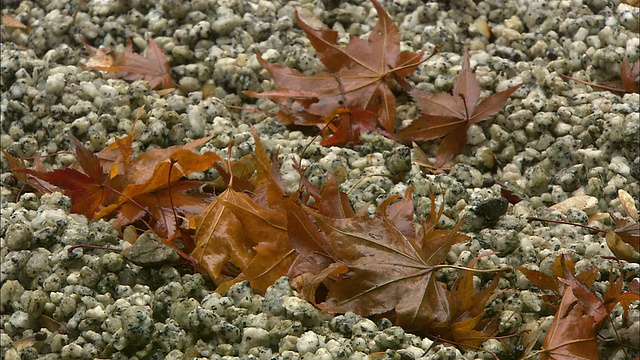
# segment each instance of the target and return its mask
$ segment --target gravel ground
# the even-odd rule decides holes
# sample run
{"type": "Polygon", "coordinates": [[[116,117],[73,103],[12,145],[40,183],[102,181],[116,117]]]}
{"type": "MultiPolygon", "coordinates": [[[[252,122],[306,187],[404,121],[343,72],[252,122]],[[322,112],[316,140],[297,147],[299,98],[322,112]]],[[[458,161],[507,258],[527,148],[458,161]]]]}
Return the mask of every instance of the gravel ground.
{"type": "MultiPolygon", "coordinates": [[[[380,1],[400,28],[403,50],[431,52],[437,44],[442,51],[407,78],[424,91],[449,91],[459,70],[463,45],[470,49],[472,66],[486,94],[523,82],[501,114],[468,130],[468,144],[448,174],[424,174],[411,159],[412,149],[376,134],[364,134],[359,148],[324,148],[303,133],[286,129],[265,113],[229,110],[227,104],[271,111],[278,109],[271,101],[246,98],[241,90],[263,91],[274,87],[253,54],[258,50],[269,62],[288,65],[310,74],[323,69],[309,43],[295,23],[294,8],[305,8],[336,31],[365,35],[378,19],[369,1],[345,1],[331,10],[327,1],[158,0],[2,1],[2,13],[30,23],[30,32],[2,25],[1,64],[1,147],[13,154],[44,155],[71,149],[70,132],[96,152],[130,131],[139,108],[145,106],[135,150],[142,151],[179,144],[211,134],[215,137],[202,148],[226,156],[229,141],[234,139],[233,160],[253,151],[249,124],[255,124],[268,151],[279,148],[282,171],[291,191],[297,189],[298,175],[292,168],[292,157],[313,141],[302,160],[310,180],[317,185],[340,166],[346,170],[342,190],[351,189],[350,200],[357,209],[370,202],[370,210],[391,194],[403,194],[412,185],[417,214],[429,213],[431,189],[444,197],[445,213],[441,227],[449,227],[465,215],[464,231],[474,240],[454,247],[447,260],[464,266],[474,257],[494,251],[477,265],[486,268],[522,265],[550,273],[551,262],[561,253],[573,253],[578,271],[597,266],[601,272],[593,288],[602,293],[609,282],[610,252],[603,237],[572,226],[526,223],[527,215],[585,223],[596,211],[626,216],[617,195],[620,188],[639,200],[640,155],[639,146],[639,94],[614,94],[562,79],[558,73],[597,83],[619,78],[621,60],[638,61],[639,9],[613,0],[522,0],[380,1]],[[144,49],[148,32],[168,55],[177,82],[188,94],[177,91],[163,95],[148,89],[143,82],[127,83],[93,71],[84,71],[80,64],[87,55],[79,36],[93,46],[109,46],[121,52],[130,36],[137,51],[144,49]],[[493,178],[518,190],[526,200],[496,213],[487,212],[500,204],[500,185],[483,186],[483,178],[493,178]],[[579,195],[590,195],[594,202],[588,206],[575,202],[568,211],[550,206],[579,195]],[[482,19],[489,24],[495,37],[491,42],[482,34],[482,19]],[[212,84],[215,96],[202,100],[200,87],[212,84]]],[[[392,359],[492,358],[488,350],[502,359],[520,358],[517,338],[485,341],[482,351],[461,351],[406,332],[384,320],[376,322],[351,314],[328,316],[295,296],[287,279],[280,279],[262,298],[242,282],[223,295],[215,293],[210,281],[184,267],[137,267],[118,253],[68,248],[77,244],[129,246],[109,224],[69,213],[70,199],[57,193],[39,197],[19,191],[19,186],[2,159],[1,221],[0,357],[7,359],[70,359],[74,358],[151,359],[363,359],[374,352],[392,359]],[[43,324],[43,314],[64,324],[64,330],[43,324]]],[[[534,286],[517,271],[502,277],[499,288],[519,290],[502,294],[486,310],[500,317],[501,335],[515,334],[525,329],[540,330],[539,347],[552,318],[534,286]]],[[[619,337],[630,355],[638,356],[640,311],[634,306],[625,324],[618,308],[600,334],[609,341],[619,337]]],[[[615,341],[601,342],[601,358],[625,359],[615,341]]],[[[68,167],[75,157],[62,153],[42,159],[47,167],[68,167]]],[[[401,120],[416,118],[416,107],[400,96],[398,116],[401,120]]],[[[619,270],[639,274],[637,263],[620,262],[619,270]]],[[[457,272],[440,271],[439,279],[451,283],[457,272]]],[[[217,175],[212,171],[197,176],[209,180],[217,175]]],[[[434,156],[436,143],[425,149],[434,156]]]]}

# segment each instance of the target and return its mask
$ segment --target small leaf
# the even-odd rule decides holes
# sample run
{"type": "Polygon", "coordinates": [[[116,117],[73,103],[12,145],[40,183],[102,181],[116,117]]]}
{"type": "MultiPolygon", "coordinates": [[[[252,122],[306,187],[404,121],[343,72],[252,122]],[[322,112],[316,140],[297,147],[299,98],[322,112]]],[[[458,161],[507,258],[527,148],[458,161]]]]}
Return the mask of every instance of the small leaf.
{"type": "Polygon", "coordinates": [[[632,69],[626,58],[623,58],[621,66],[621,73],[620,75],[624,90],[629,93],[640,93],[640,82],[638,81],[638,77],[640,74],[640,61],[636,61],[632,69]]]}
{"type": "Polygon", "coordinates": [[[437,152],[435,166],[440,167],[460,153],[466,142],[466,133],[470,125],[487,119],[495,115],[501,110],[508,99],[522,84],[517,85],[506,90],[492,95],[479,102],[480,90],[479,83],[471,71],[468,50],[465,48],[462,60],[462,68],[453,88],[453,95],[446,93],[427,94],[417,89],[413,89],[408,92],[416,102],[423,116],[415,120],[407,127],[399,131],[396,135],[400,138],[415,141],[424,141],[444,137],[437,152]]]}
{"type": "Polygon", "coordinates": [[[71,212],[83,214],[90,218],[94,215],[107,199],[111,192],[109,185],[109,179],[104,175],[98,158],[77,139],[72,134],[70,136],[76,146],[77,164],[80,170],[69,168],[56,170],[47,172],[21,168],[13,170],[15,172],[24,172],[36,178],[44,181],[64,191],[72,200],[71,212]]]}
{"type": "Polygon", "coordinates": [[[115,76],[131,82],[139,80],[143,80],[148,81],[152,89],[159,87],[166,89],[173,87],[173,80],[171,74],[171,67],[167,60],[165,55],[150,35],[148,35],[148,46],[144,56],[133,52],[132,40],[128,39],[128,44],[124,53],[117,55],[111,65],[101,63],[94,66],[87,65],[90,69],[116,73],[115,76]]]}

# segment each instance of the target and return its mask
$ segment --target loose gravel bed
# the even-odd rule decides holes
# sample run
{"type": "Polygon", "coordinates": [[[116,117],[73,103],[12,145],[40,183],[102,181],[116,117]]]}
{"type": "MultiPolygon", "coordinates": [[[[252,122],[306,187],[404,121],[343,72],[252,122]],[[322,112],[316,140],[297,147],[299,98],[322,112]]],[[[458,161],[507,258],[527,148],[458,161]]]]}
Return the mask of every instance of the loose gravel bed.
{"type": "MultiPolygon", "coordinates": [[[[557,254],[573,253],[578,271],[595,266],[601,270],[593,289],[602,293],[610,281],[611,253],[602,237],[573,226],[527,223],[527,215],[585,223],[596,211],[626,217],[617,195],[620,188],[640,200],[640,95],[610,93],[562,79],[558,73],[597,83],[619,78],[621,60],[638,61],[640,10],[616,0],[522,0],[380,1],[400,28],[403,50],[431,52],[438,45],[442,51],[421,66],[407,79],[424,91],[449,91],[458,73],[463,46],[470,48],[472,67],[487,95],[523,82],[501,114],[468,130],[468,144],[448,174],[426,174],[412,160],[412,149],[375,133],[365,133],[358,148],[321,147],[318,140],[274,122],[268,112],[278,110],[272,102],[242,96],[242,90],[264,91],[275,88],[254,54],[258,50],[268,62],[286,65],[310,74],[323,69],[307,39],[295,24],[294,9],[303,7],[341,34],[365,35],[378,19],[370,1],[343,1],[334,9],[329,1],[197,0],[53,1],[2,1],[2,13],[30,23],[30,32],[2,25],[1,64],[1,146],[11,154],[28,156],[62,153],[41,159],[50,169],[68,167],[76,158],[64,152],[72,147],[69,132],[96,152],[134,128],[143,134],[133,143],[137,153],[214,135],[201,151],[214,151],[225,158],[231,139],[235,144],[230,157],[235,160],[254,150],[250,125],[255,125],[267,150],[279,150],[280,166],[289,191],[299,186],[292,158],[300,159],[312,184],[320,185],[328,173],[337,171],[354,207],[375,206],[392,194],[402,194],[412,185],[417,215],[430,212],[429,191],[435,191],[446,205],[440,227],[449,228],[464,215],[463,229],[473,240],[455,246],[446,260],[464,266],[474,257],[490,253],[477,263],[480,268],[523,266],[548,272],[557,254]],[[169,58],[177,82],[183,90],[161,95],[141,81],[132,83],[111,79],[108,74],[82,70],[81,61],[88,56],[78,36],[93,46],[109,46],[122,52],[129,36],[139,52],[146,47],[146,35],[150,33],[169,58]],[[515,206],[500,200],[500,185],[484,186],[487,177],[508,184],[526,199],[515,206]],[[579,195],[593,196],[596,204],[586,208],[577,203],[564,212],[550,206],[579,195]],[[483,35],[482,20],[489,23],[495,37],[491,42],[483,35]],[[199,89],[205,84],[212,87],[214,96],[204,99],[199,89]],[[264,112],[232,111],[228,105],[258,109],[264,112]],[[141,121],[133,122],[143,106],[141,121]]],[[[71,199],[58,193],[41,196],[21,192],[3,157],[1,178],[0,257],[0,357],[7,359],[193,359],[365,359],[374,352],[391,359],[492,359],[491,351],[501,359],[518,359],[522,354],[516,338],[486,341],[480,350],[462,350],[408,333],[384,319],[377,322],[351,314],[328,316],[296,297],[287,278],[282,278],[260,297],[245,282],[220,295],[209,280],[186,267],[153,267],[133,265],[123,254],[87,249],[67,250],[78,244],[130,247],[110,224],[69,213],[71,199]],[[43,314],[66,325],[54,332],[42,323],[43,314]]],[[[539,331],[538,349],[552,318],[537,289],[517,270],[502,277],[499,288],[506,290],[487,306],[487,314],[500,317],[500,335],[516,334],[524,330],[539,331]]],[[[618,307],[600,334],[604,339],[620,339],[630,356],[640,356],[640,311],[635,303],[625,323],[618,307]]],[[[398,118],[406,123],[419,114],[414,104],[399,96],[398,118]]],[[[601,358],[624,359],[624,353],[615,341],[601,342],[601,358]]],[[[640,265],[622,261],[615,270],[640,274],[640,265]]],[[[453,282],[458,272],[443,270],[438,275],[442,281],[453,282]]],[[[218,176],[214,170],[192,176],[209,181],[218,176]]],[[[433,157],[437,142],[425,147],[433,157]]]]}

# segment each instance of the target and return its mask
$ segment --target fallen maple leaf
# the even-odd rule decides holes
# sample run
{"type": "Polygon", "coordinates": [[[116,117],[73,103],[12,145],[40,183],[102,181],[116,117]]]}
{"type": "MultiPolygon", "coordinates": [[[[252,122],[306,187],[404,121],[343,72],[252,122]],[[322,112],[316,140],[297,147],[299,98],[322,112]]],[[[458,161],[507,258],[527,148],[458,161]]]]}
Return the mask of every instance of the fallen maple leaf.
{"type": "MultiPolygon", "coordinates": [[[[266,63],[258,53],[258,61],[268,70],[279,89],[260,93],[248,91],[243,93],[253,97],[268,98],[290,108],[280,112],[278,120],[286,124],[315,125],[326,123],[334,117],[325,118],[340,109],[366,111],[376,114],[378,123],[389,133],[393,133],[395,125],[395,98],[390,87],[392,79],[399,81],[413,72],[422,60],[423,52],[414,53],[406,51],[400,52],[400,35],[397,27],[377,1],[372,0],[379,18],[367,41],[351,35],[349,44],[344,47],[338,43],[338,33],[328,28],[314,19],[303,20],[300,13],[296,10],[296,19],[317,52],[318,56],[329,72],[323,72],[309,76],[281,65],[266,63]]],[[[350,132],[344,129],[338,137],[340,142],[357,142],[358,129],[350,132]]],[[[370,123],[368,114],[363,120],[358,117],[362,114],[352,113],[351,124],[360,126],[370,123]]]]}
{"type": "Polygon", "coordinates": [[[201,186],[200,182],[181,180],[182,177],[194,172],[207,170],[217,161],[222,160],[212,152],[197,154],[191,150],[211,139],[208,137],[193,141],[185,145],[150,151],[144,153],[130,161],[131,153],[130,142],[134,139],[131,135],[117,141],[115,147],[110,146],[101,152],[94,154],[79,141],[71,135],[76,148],[77,162],[68,168],[51,171],[24,168],[23,163],[14,158],[10,159],[13,172],[28,174],[36,180],[27,182],[42,192],[62,191],[72,199],[71,212],[83,214],[89,218],[114,218],[113,225],[119,227],[129,224],[147,215],[154,231],[163,238],[171,238],[181,224],[177,224],[173,215],[174,210],[185,215],[195,215],[208,203],[209,196],[205,194],[186,194],[185,191],[201,186]],[[119,149],[121,154],[117,155],[119,149]]]}
{"type": "Polygon", "coordinates": [[[458,226],[450,231],[436,230],[435,226],[442,211],[442,206],[436,214],[435,206],[417,235],[413,226],[413,204],[409,190],[403,199],[394,203],[397,197],[391,197],[380,206],[376,216],[357,215],[346,218],[330,218],[306,206],[291,202],[287,204],[289,238],[293,246],[306,261],[300,268],[310,270],[310,274],[303,278],[303,294],[315,304],[315,291],[322,281],[328,289],[326,299],[317,305],[326,312],[341,313],[352,311],[362,316],[367,316],[392,312],[395,316],[397,324],[408,330],[429,333],[466,346],[477,346],[494,334],[495,321],[483,318],[484,307],[495,295],[494,291],[499,275],[484,289],[479,292],[474,292],[472,275],[465,273],[458,278],[449,291],[443,283],[436,281],[435,273],[445,259],[452,245],[469,238],[457,232],[458,226]]]}
{"type": "Polygon", "coordinates": [[[609,248],[614,254],[617,257],[630,262],[640,262],[640,223],[638,223],[638,212],[635,206],[635,202],[631,195],[620,188],[618,192],[619,198],[629,218],[629,219],[613,219],[616,225],[616,229],[606,231],[606,241],[609,248]]]}
{"type": "MultiPolygon", "coordinates": [[[[582,282],[575,278],[561,279],[565,286],[559,307],[542,346],[543,359],[567,360],[572,359],[598,359],[597,332],[604,320],[610,316],[616,304],[621,303],[625,312],[625,319],[632,301],[640,301],[640,294],[628,292],[622,294],[622,279],[620,278],[610,283],[605,292],[602,300],[582,282]]],[[[610,271],[611,277],[614,271],[610,271]]]]}
{"type": "Polygon", "coordinates": [[[596,334],[594,328],[596,321],[593,316],[589,314],[588,306],[578,300],[574,293],[574,287],[568,286],[563,290],[562,299],[559,308],[547,332],[542,348],[542,359],[551,360],[599,359],[598,349],[596,339],[596,334]]]}
{"type": "Polygon", "coordinates": [[[41,193],[47,193],[55,191],[56,187],[44,181],[41,181],[34,177],[28,175],[26,170],[38,172],[46,172],[45,168],[37,155],[34,160],[34,165],[32,169],[28,169],[26,162],[21,153],[19,158],[12,155],[4,149],[0,149],[10,167],[11,171],[15,175],[16,179],[22,182],[23,186],[27,185],[41,193]]]}
{"type": "MultiPolygon", "coordinates": [[[[361,131],[375,131],[379,129],[376,127],[377,117],[375,113],[365,110],[352,110],[340,108],[336,110],[327,116],[323,117],[330,126],[334,133],[319,143],[324,146],[342,146],[349,143],[356,145],[360,143],[360,135],[361,131]],[[330,122],[335,120],[336,126],[331,126],[330,122]]],[[[390,134],[386,133],[387,137],[392,137],[390,134]]]]}
{"type": "Polygon", "coordinates": [[[599,274],[599,270],[596,266],[577,274],[575,271],[575,263],[571,254],[562,254],[557,256],[551,267],[552,275],[548,275],[540,271],[532,270],[520,266],[515,268],[523,273],[536,287],[549,293],[541,297],[551,305],[556,305],[560,300],[565,287],[563,280],[575,278],[583,284],[589,287],[593,284],[599,274]]]}
{"type": "MultiPolygon", "coordinates": [[[[445,284],[437,281],[434,276],[428,277],[424,295],[414,292],[405,294],[419,307],[414,306],[408,309],[398,306],[396,310],[396,323],[403,328],[421,332],[432,336],[436,338],[445,339],[464,347],[478,348],[484,341],[490,339],[497,333],[498,323],[496,318],[484,317],[485,306],[499,294],[494,291],[503,272],[499,270],[491,282],[480,291],[475,291],[473,283],[473,273],[467,269],[455,280],[452,286],[448,289],[445,284]]],[[[478,257],[468,264],[473,267],[478,257]]]]}
{"type": "Polygon", "coordinates": [[[622,84],[622,88],[616,88],[604,85],[581,80],[570,76],[558,73],[561,77],[587,85],[616,93],[640,93],[640,82],[637,80],[640,75],[640,60],[635,62],[633,69],[625,57],[623,58],[620,70],[620,83],[622,84]]]}
{"type": "Polygon", "coordinates": [[[124,53],[118,54],[111,63],[111,55],[105,50],[94,51],[85,44],[91,55],[91,59],[85,66],[90,69],[115,73],[115,77],[123,79],[131,82],[139,80],[144,80],[149,82],[151,88],[153,89],[159,86],[163,89],[168,89],[173,87],[173,80],[171,74],[171,67],[166,58],[164,53],[149,34],[148,37],[148,45],[144,56],[134,52],[132,43],[130,37],[127,41],[127,47],[124,53]]]}
{"type": "Polygon", "coordinates": [[[462,68],[453,88],[453,95],[448,93],[439,93],[429,94],[417,89],[413,89],[408,92],[416,102],[421,111],[422,116],[414,121],[407,127],[396,133],[399,138],[419,142],[444,137],[437,151],[435,167],[440,167],[459,153],[466,142],[466,134],[469,126],[492,117],[500,111],[511,94],[517,90],[522,84],[514,86],[506,90],[492,95],[480,101],[480,86],[476,78],[471,71],[468,50],[465,48],[462,60],[462,68]]]}
{"type": "MultiPolygon", "coordinates": [[[[251,195],[237,191],[234,187],[234,174],[230,165],[226,172],[229,177],[228,188],[219,195],[199,214],[192,219],[190,226],[196,230],[194,238],[195,248],[191,253],[191,257],[196,260],[203,271],[209,274],[218,286],[217,291],[221,292],[230,288],[234,283],[249,279],[253,289],[262,293],[280,277],[286,275],[297,255],[288,242],[286,228],[286,213],[283,207],[285,196],[282,180],[277,167],[271,163],[254,128],[256,147],[253,155],[256,171],[250,180],[254,189],[251,195]],[[230,267],[238,270],[234,273],[225,273],[224,270],[230,267]]],[[[242,187],[247,185],[242,181],[242,187]]]]}
{"type": "MultiPolygon", "coordinates": [[[[198,154],[191,150],[209,141],[212,137],[205,137],[180,146],[174,146],[164,149],[148,151],[141,154],[128,164],[123,164],[123,173],[119,173],[111,179],[111,183],[118,188],[117,195],[96,214],[98,218],[111,216],[115,214],[114,226],[118,228],[129,224],[141,218],[147,214],[151,215],[153,230],[162,238],[169,238],[173,236],[179,226],[172,215],[174,210],[189,216],[199,213],[209,202],[210,196],[203,194],[187,194],[183,192],[201,186],[201,182],[180,179],[191,173],[206,170],[212,167],[214,163],[222,159],[213,152],[198,154]]],[[[123,154],[128,150],[124,149],[123,154]]]]}
{"type": "MultiPolygon", "coordinates": [[[[13,168],[12,172],[20,172],[25,173],[56,187],[64,191],[72,200],[71,212],[83,214],[89,218],[92,218],[94,214],[105,201],[113,190],[110,186],[110,179],[103,172],[98,158],[76,138],[72,134],[70,136],[76,146],[77,162],[80,169],[69,168],[54,170],[49,172],[23,168],[13,168]]],[[[54,190],[49,186],[44,185],[41,189],[45,190],[48,192],[54,190]]]]}

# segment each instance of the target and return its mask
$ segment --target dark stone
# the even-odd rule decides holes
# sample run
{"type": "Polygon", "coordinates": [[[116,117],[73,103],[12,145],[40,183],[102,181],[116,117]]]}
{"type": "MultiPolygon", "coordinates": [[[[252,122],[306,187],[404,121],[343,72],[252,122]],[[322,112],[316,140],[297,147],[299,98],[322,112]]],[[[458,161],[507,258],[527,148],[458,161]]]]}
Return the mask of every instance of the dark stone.
{"type": "Polygon", "coordinates": [[[471,209],[475,213],[479,216],[484,217],[484,224],[488,227],[494,226],[502,215],[504,215],[507,211],[509,203],[507,199],[501,197],[499,198],[494,198],[483,201],[478,204],[471,209]]]}

